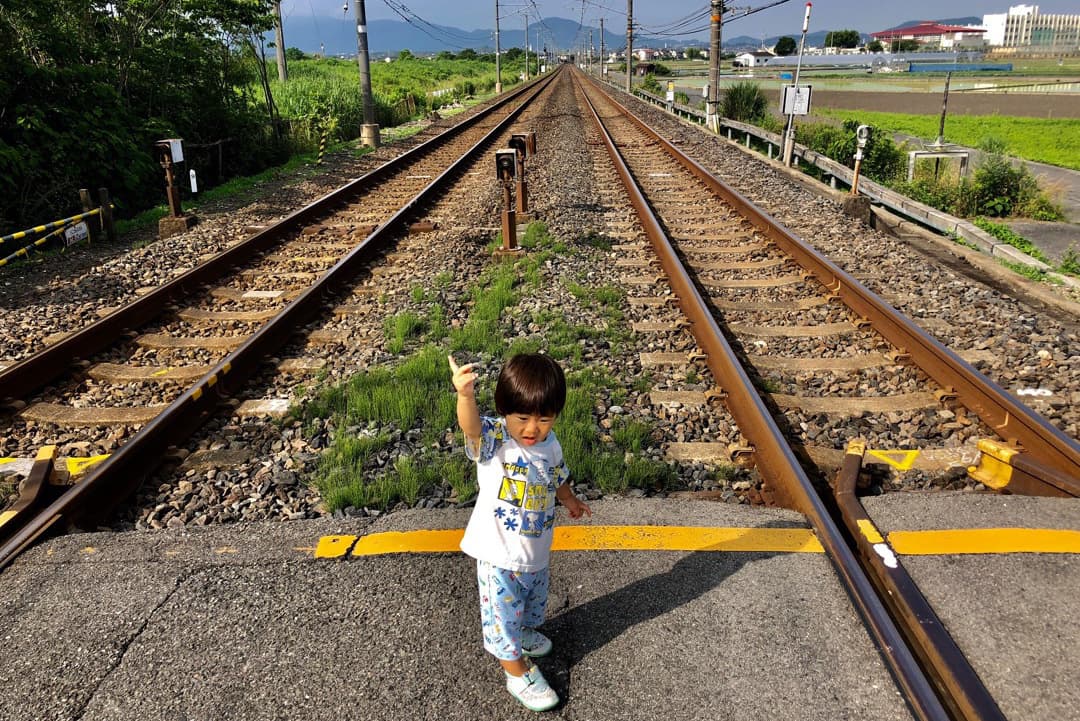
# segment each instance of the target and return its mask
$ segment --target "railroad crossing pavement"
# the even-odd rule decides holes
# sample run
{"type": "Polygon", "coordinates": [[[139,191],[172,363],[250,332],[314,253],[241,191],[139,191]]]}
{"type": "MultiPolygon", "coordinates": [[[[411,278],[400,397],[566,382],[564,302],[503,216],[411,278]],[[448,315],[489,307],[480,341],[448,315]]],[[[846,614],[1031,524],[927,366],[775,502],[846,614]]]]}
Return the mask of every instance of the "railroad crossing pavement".
{"type": "MultiPolygon", "coordinates": [[[[296,721],[356,719],[535,719],[502,689],[500,672],[481,648],[472,562],[457,552],[390,553],[403,547],[429,551],[455,547],[469,510],[396,512],[382,518],[283,522],[149,532],[80,534],[42,542],[0,574],[4,661],[0,666],[0,719],[66,720],[281,719],[296,721]]],[[[910,715],[825,557],[799,515],[786,511],[685,500],[620,499],[595,502],[592,521],[559,520],[548,630],[557,649],[539,665],[566,701],[547,717],[574,719],[910,719],[910,715]],[[611,550],[571,550],[593,544],[611,550]]],[[[980,495],[910,493],[863,499],[870,513],[1012,721],[1064,721],[1080,718],[1080,631],[1075,623],[1080,598],[1080,501],[980,495]],[[964,551],[971,537],[941,539],[924,531],[958,527],[1067,529],[1063,552],[1009,555],[918,555],[922,552],[964,551]]],[[[965,550],[1042,543],[1053,534],[999,532],[965,550]]]]}
{"type": "Polygon", "coordinates": [[[965,551],[985,550],[986,542],[1006,544],[1033,543],[1056,534],[1003,530],[1018,527],[1080,531],[1080,500],[954,493],[938,494],[897,493],[862,499],[873,521],[901,555],[902,561],[1008,719],[1080,719],[1080,624],[1076,622],[1080,598],[1080,555],[1047,553],[989,554],[965,551]],[[923,536],[917,541],[892,534],[896,531],[913,532],[957,528],[973,529],[946,539],[923,536]],[[919,555],[922,551],[935,552],[947,544],[954,553],[947,555],[919,555]],[[989,539],[977,529],[995,529],[989,539]]]}
{"type": "MultiPolygon", "coordinates": [[[[0,666],[0,719],[67,720],[286,719],[290,721],[384,719],[536,719],[503,690],[501,672],[481,647],[473,563],[459,552],[357,556],[349,552],[358,534],[464,527],[469,510],[397,512],[368,525],[364,519],[305,521],[156,532],[82,534],[46,541],[22,556],[1,574],[4,662],[0,666]]],[[[701,529],[713,551],[561,551],[554,554],[552,594],[547,625],[557,649],[539,664],[566,702],[546,717],[581,719],[910,719],[909,713],[831,568],[797,513],[697,501],[627,499],[595,502],[593,520],[580,524],[560,518],[566,532],[594,533],[601,524],[733,528],[735,533],[701,529]],[[773,550],[725,551],[725,547],[773,550]]],[[[648,542],[648,532],[627,537],[648,542]]],[[[364,543],[389,537],[365,535],[364,543]]]]}

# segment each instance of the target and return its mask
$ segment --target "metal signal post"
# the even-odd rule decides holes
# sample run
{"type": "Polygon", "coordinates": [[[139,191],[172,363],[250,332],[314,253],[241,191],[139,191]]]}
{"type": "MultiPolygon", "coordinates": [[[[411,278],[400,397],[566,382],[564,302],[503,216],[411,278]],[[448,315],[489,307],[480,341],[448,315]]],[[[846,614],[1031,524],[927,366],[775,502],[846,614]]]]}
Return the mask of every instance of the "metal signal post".
{"type": "Polygon", "coordinates": [[[790,167],[792,158],[795,134],[794,118],[798,95],[798,85],[802,59],[812,4],[807,1],[796,69],[794,80],[794,91],[785,132],[783,161],[785,165],[790,167]]]}

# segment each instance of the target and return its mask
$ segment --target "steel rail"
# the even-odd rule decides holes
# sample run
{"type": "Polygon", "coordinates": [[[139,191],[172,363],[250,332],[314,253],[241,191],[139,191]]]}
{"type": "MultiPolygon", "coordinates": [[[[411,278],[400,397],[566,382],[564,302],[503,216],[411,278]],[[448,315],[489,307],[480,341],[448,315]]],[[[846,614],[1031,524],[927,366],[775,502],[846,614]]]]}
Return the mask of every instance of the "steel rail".
{"type": "Polygon", "coordinates": [[[1006,717],[930,604],[901,562],[889,548],[856,495],[856,485],[861,469],[866,444],[852,441],[848,447],[842,466],[835,479],[834,497],[864,563],[872,569],[871,577],[885,603],[902,622],[901,628],[924,665],[933,669],[931,677],[937,683],[955,716],[962,719],[990,719],[1005,721],[1006,717]]]}
{"type": "Polygon", "coordinates": [[[1044,466],[1053,470],[1043,475],[1043,482],[1026,486],[1027,493],[1060,496],[1080,496],[1080,444],[1020,402],[882,299],[780,224],[698,163],[656,133],[618,101],[605,93],[610,100],[625,111],[629,119],[658,142],[684,166],[818,280],[860,317],[868,319],[874,330],[903,353],[945,390],[1011,444],[1019,444],[1028,454],[1028,463],[1033,466],[1044,466]]]}
{"type": "MultiPolygon", "coordinates": [[[[936,692],[874,588],[786,441],[686,271],[678,259],[673,248],[588,96],[583,92],[592,116],[653,248],[657,254],[697,343],[707,356],[707,364],[717,380],[725,383],[726,405],[743,433],[755,443],[755,459],[763,477],[771,481],[775,491],[788,505],[806,516],[881,652],[886,663],[917,717],[925,721],[945,721],[950,718],[936,692]]],[[[580,83],[579,74],[574,72],[575,80],[580,83]]]]}
{"type": "MultiPolygon", "coordinates": [[[[290,303],[140,430],[114,454],[97,466],[81,481],[37,514],[0,545],[0,569],[4,568],[22,551],[61,520],[72,524],[85,517],[104,513],[122,501],[141,484],[143,477],[155,466],[166,449],[186,437],[214,413],[220,400],[232,390],[239,389],[267,355],[285,343],[306,320],[319,312],[325,296],[351,279],[390,236],[404,228],[412,212],[440,192],[442,185],[511,124],[558,74],[553,73],[530,86],[535,92],[520,106],[511,112],[471,148],[331,268],[313,285],[290,303]]],[[[295,226],[297,214],[293,213],[277,225],[295,226]]]]}
{"type": "Polygon", "coordinates": [[[513,91],[494,105],[352,181],[299,209],[220,254],[206,261],[81,330],[0,372],[0,400],[21,398],[63,374],[74,362],[88,357],[106,347],[125,330],[139,327],[158,316],[163,308],[171,302],[192,292],[200,286],[217,280],[238,265],[244,264],[256,254],[278,243],[282,237],[383,181],[409,164],[435,150],[533,88],[551,81],[550,76],[513,91]]]}

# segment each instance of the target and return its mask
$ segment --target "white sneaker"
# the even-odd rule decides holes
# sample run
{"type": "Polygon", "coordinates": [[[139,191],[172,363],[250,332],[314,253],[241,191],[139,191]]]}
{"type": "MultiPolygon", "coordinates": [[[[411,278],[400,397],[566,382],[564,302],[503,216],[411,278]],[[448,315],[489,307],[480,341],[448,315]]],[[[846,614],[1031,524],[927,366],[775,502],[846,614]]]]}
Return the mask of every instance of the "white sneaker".
{"type": "Polygon", "coordinates": [[[560,702],[557,694],[549,685],[538,667],[533,665],[524,675],[517,677],[507,673],[507,688],[512,695],[527,708],[535,712],[545,711],[554,707],[560,702]]]}
{"type": "Polygon", "coordinates": [[[553,645],[550,639],[540,632],[531,628],[522,628],[522,651],[524,655],[531,657],[542,657],[551,652],[553,645]]]}

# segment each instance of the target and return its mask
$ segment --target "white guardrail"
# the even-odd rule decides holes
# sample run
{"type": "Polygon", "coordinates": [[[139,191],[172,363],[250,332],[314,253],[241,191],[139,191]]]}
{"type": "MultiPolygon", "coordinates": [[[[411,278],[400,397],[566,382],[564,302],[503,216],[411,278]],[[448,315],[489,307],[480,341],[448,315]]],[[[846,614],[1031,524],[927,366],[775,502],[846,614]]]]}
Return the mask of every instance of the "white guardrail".
{"type": "MultiPolygon", "coordinates": [[[[943,234],[955,236],[986,253],[1013,263],[1018,263],[1046,271],[1053,271],[1052,267],[999,240],[972,223],[913,200],[861,175],[858,186],[859,194],[899,215],[912,219],[943,234]]],[[[781,136],[749,124],[721,117],[720,133],[735,141],[735,133],[741,134],[746,146],[750,148],[753,138],[766,145],[768,158],[773,158],[774,150],[778,158],[783,145],[781,136]]],[[[807,147],[795,144],[792,152],[796,163],[800,160],[815,166],[832,178],[851,187],[854,177],[853,170],[807,147]]],[[[634,95],[688,120],[705,125],[705,113],[695,108],[668,102],[664,99],[635,88],[634,95]]]]}

